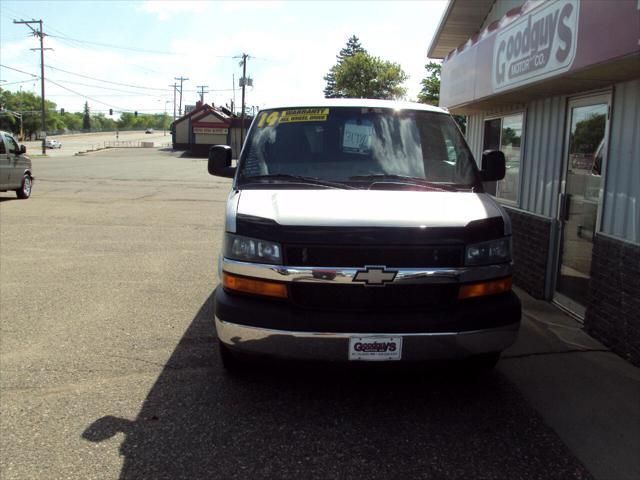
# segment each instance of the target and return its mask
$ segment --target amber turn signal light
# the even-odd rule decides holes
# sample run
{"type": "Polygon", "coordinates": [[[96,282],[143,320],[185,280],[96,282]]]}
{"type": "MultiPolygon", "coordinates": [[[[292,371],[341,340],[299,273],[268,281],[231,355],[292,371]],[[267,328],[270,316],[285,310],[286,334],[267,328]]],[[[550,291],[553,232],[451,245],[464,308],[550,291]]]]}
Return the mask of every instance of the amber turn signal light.
{"type": "Polygon", "coordinates": [[[235,276],[225,272],[223,272],[223,285],[226,289],[239,292],[258,295],[281,298],[288,298],[288,292],[285,284],[256,279],[235,276]]]}
{"type": "Polygon", "coordinates": [[[510,290],[512,285],[512,277],[507,277],[502,279],[463,285],[459,289],[458,299],[463,299],[496,294],[506,292],[510,290]]]}

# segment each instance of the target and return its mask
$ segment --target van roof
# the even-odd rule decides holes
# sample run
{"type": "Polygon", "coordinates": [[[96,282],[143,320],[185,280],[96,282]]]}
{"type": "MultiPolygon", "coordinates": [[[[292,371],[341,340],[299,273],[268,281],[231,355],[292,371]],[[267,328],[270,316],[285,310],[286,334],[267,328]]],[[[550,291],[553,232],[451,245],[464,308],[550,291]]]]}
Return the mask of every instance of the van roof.
{"type": "Polygon", "coordinates": [[[276,103],[267,105],[263,109],[303,108],[314,107],[352,107],[375,108],[417,110],[434,112],[448,114],[448,110],[430,105],[426,104],[411,102],[373,99],[340,98],[336,99],[321,99],[317,100],[301,101],[293,103],[276,103]]]}

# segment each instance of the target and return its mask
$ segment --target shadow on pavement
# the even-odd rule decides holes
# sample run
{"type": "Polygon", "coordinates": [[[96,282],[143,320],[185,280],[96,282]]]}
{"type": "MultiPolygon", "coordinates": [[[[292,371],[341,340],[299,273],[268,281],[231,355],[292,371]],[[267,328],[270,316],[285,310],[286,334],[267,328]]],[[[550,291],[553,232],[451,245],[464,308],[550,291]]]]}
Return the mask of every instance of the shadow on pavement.
{"type": "Polygon", "coordinates": [[[509,382],[497,372],[478,378],[444,368],[355,368],[351,365],[296,365],[268,362],[233,377],[222,372],[212,325],[213,293],[201,308],[165,366],[134,421],[108,416],[98,419],[81,434],[85,439],[98,443],[122,431],[126,437],[121,446],[124,462],[120,479],[201,478],[424,478],[561,479],[592,478],[509,382]]]}

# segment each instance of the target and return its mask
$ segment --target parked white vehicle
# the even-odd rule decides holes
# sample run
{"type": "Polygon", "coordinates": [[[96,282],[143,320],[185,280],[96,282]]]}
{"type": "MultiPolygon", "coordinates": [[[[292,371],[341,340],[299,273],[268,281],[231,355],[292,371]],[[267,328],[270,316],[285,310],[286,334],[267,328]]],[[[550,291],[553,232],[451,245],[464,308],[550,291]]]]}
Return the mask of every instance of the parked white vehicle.
{"type": "Polygon", "coordinates": [[[45,147],[51,149],[59,149],[62,147],[62,143],[54,139],[49,139],[45,140],[45,147]]]}

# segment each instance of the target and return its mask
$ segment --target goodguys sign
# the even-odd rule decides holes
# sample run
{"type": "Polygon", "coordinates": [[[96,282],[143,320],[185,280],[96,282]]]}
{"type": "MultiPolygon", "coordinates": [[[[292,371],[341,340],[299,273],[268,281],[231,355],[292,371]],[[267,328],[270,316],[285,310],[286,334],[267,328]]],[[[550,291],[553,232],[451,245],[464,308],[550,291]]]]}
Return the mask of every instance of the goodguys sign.
{"type": "MultiPolygon", "coordinates": [[[[520,12],[505,16],[490,25],[448,55],[442,66],[440,106],[451,108],[469,107],[469,112],[479,105],[475,102],[522,90],[525,99],[530,86],[546,83],[576,74],[588,79],[592,68],[597,72],[596,78],[607,79],[607,64],[622,66],[617,69],[618,78],[635,78],[631,60],[640,53],[640,0],[556,0],[552,1],[528,0],[520,7],[520,12]]],[[[558,81],[551,89],[560,93],[572,91],[570,87],[565,90],[558,81]]]]}
{"type": "Polygon", "coordinates": [[[577,38],[579,7],[578,0],[554,1],[535,10],[519,19],[498,33],[494,42],[492,69],[492,85],[495,92],[568,71],[575,57],[577,38]]]}

